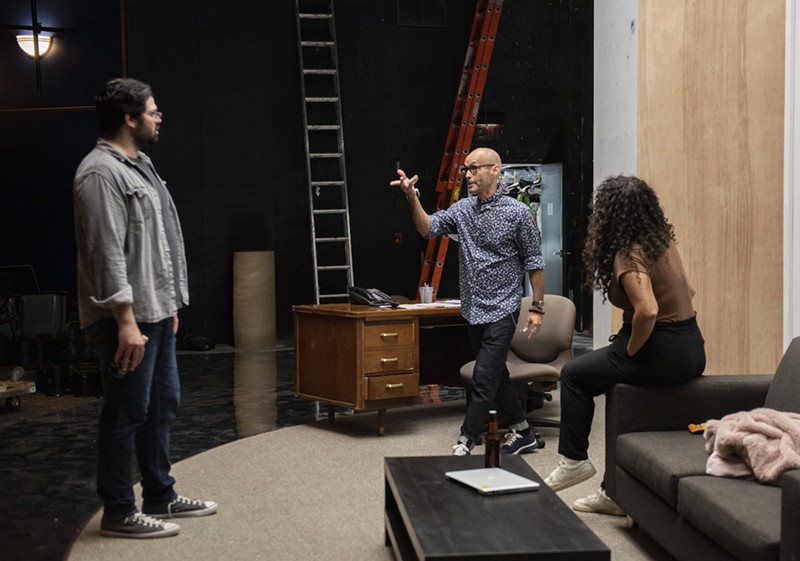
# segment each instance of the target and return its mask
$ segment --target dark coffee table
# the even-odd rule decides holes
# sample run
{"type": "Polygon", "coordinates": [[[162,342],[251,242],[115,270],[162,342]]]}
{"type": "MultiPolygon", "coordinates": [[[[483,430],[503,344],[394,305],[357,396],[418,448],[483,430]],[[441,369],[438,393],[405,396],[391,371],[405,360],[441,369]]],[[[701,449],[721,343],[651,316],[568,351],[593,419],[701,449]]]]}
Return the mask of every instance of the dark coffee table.
{"type": "Polygon", "coordinates": [[[501,468],[543,483],[538,491],[484,497],[473,490],[446,479],[444,473],[450,470],[483,467],[484,458],[480,456],[463,457],[437,456],[433,457],[397,457],[385,459],[385,544],[392,547],[396,558],[404,560],[531,560],[610,561],[610,550],[541,479],[520,456],[502,457],[501,468]]]}

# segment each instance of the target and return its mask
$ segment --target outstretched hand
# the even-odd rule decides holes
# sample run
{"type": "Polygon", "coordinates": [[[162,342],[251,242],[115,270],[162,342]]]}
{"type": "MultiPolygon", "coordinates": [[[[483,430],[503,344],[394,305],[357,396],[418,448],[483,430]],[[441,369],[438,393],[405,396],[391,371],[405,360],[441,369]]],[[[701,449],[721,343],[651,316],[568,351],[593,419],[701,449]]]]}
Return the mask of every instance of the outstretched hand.
{"type": "Polygon", "coordinates": [[[415,185],[419,179],[418,175],[408,178],[405,172],[401,169],[397,169],[398,179],[390,182],[390,186],[399,186],[407,198],[411,195],[415,195],[415,185]]]}

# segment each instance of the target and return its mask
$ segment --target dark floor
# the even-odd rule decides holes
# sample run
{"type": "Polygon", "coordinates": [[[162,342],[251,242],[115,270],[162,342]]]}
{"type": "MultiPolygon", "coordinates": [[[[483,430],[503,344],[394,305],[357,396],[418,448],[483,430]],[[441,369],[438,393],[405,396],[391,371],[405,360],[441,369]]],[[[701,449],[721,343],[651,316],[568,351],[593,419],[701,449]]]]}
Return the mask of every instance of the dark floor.
{"type": "MultiPolygon", "coordinates": [[[[5,561],[58,561],[64,559],[82,526],[101,506],[94,489],[96,420],[103,400],[96,397],[77,397],[68,393],[57,397],[39,393],[23,396],[21,406],[16,410],[0,409],[0,557],[5,561]]],[[[172,455],[175,462],[239,438],[325,418],[328,409],[294,397],[294,350],[290,341],[272,351],[246,352],[223,349],[207,352],[183,353],[179,355],[182,390],[181,408],[172,430],[172,455]]],[[[437,387],[420,388],[426,401],[444,401],[464,398],[463,388],[437,387]]],[[[576,335],[575,354],[585,351],[592,342],[587,335],[576,335]]],[[[387,431],[391,426],[391,415],[387,414],[387,431]]],[[[337,414],[346,415],[351,412],[337,409],[337,414]]],[[[0,379],[7,377],[0,370],[0,379]]]]}

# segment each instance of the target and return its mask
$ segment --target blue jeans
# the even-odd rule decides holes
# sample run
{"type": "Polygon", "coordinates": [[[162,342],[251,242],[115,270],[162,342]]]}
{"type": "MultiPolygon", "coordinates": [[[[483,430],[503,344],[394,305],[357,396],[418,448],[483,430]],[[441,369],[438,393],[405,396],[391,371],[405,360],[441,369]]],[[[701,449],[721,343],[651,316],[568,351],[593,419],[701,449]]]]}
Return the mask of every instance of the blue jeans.
{"type": "Polygon", "coordinates": [[[180,392],[173,319],[169,318],[156,323],[139,323],[139,329],[148,339],[143,360],[135,370],[120,378],[113,375],[110,366],[118,346],[117,323],[113,320],[100,320],[85,330],[98,352],[102,378],[104,403],[98,426],[97,492],[104,503],[104,513],[109,516],[125,516],[137,511],[133,489],[133,467],[134,451],[142,478],[143,498],[145,502],[172,501],[177,496],[173,488],[175,481],[170,475],[169,446],[170,427],[179,406],[180,392]]]}
{"type": "Polygon", "coordinates": [[[474,444],[486,426],[489,410],[493,408],[509,420],[510,426],[525,421],[524,412],[516,389],[510,378],[506,363],[508,350],[516,328],[516,318],[519,313],[511,314],[493,323],[472,325],[468,327],[471,345],[476,358],[473,372],[471,397],[461,430],[461,436],[469,439],[470,444],[474,444]]]}

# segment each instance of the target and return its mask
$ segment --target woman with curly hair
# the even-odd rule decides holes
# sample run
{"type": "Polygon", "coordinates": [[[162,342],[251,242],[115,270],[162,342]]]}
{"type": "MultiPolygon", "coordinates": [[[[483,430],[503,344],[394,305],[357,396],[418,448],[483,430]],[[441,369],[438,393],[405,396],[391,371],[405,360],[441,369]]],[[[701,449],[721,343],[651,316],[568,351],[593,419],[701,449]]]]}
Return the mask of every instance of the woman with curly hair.
{"type": "MultiPolygon", "coordinates": [[[[677,248],[673,227],[666,218],[653,189],[641,179],[628,175],[607,178],[596,191],[583,254],[587,275],[587,288],[600,290],[604,298],[623,310],[623,326],[617,334],[612,336],[610,345],[578,357],[564,367],[561,378],[561,424],[559,442],[560,463],[544,481],[556,492],[591,478],[596,472],[588,457],[588,442],[594,411],[594,399],[618,382],[649,387],[677,386],[701,375],[705,367],[704,341],[696,320],[692,300],[694,292],[685,273],[677,248]]],[[[600,491],[573,504],[574,510],[620,515],[625,513],[605,493],[602,487],[600,491]]]]}

